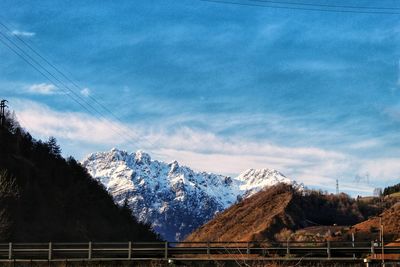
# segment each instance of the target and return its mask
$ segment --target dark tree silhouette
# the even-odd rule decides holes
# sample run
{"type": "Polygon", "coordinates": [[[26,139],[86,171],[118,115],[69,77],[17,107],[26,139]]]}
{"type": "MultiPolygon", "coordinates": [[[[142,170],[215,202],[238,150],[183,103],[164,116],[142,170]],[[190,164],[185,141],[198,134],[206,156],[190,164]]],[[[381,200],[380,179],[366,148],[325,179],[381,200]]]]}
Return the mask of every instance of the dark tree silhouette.
{"type": "Polygon", "coordinates": [[[51,136],[47,142],[48,148],[49,146],[50,153],[56,156],[61,156],[61,149],[59,145],[58,146],[57,141],[55,137],[51,136]]]}
{"type": "Polygon", "coordinates": [[[102,241],[154,241],[159,239],[150,226],[136,221],[127,207],[119,207],[101,184],[92,178],[81,164],[71,157],[65,159],[61,157],[61,150],[55,138],[51,137],[47,142],[36,140],[28,133],[21,128],[12,113],[8,112],[5,126],[0,128],[0,170],[4,170],[0,174],[0,242],[35,242],[102,241]]]}
{"type": "Polygon", "coordinates": [[[383,194],[384,196],[399,192],[400,192],[400,183],[392,186],[387,187],[383,190],[383,194]]]}
{"type": "Polygon", "coordinates": [[[10,233],[12,232],[13,222],[13,210],[18,199],[19,195],[19,191],[17,187],[15,178],[9,175],[6,170],[1,170],[0,173],[0,237],[5,238],[5,239],[10,238],[10,233]]]}

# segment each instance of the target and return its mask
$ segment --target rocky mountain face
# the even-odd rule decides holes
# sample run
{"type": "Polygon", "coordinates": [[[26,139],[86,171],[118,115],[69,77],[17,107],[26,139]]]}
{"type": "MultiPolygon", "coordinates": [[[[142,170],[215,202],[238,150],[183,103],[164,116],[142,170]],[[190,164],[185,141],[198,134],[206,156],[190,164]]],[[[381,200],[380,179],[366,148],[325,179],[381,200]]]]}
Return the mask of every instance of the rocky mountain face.
{"type": "Polygon", "coordinates": [[[91,154],[82,162],[92,176],[104,185],[118,204],[122,205],[126,202],[139,221],[151,224],[156,232],[168,241],[182,240],[190,233],[211,219],[218,213],[229,207],[240,199],[249,197],[266,187],[279,183],[296,184],[276,170],[264,169],[258,170],[250,169],[244,172],[236,178],[204,172],[196,172],[185,166],[181,166],[175,161],[167,163],[151,159],[149,155],[141,151],[133,153],[112,149],[111,151],[91,154]]]}

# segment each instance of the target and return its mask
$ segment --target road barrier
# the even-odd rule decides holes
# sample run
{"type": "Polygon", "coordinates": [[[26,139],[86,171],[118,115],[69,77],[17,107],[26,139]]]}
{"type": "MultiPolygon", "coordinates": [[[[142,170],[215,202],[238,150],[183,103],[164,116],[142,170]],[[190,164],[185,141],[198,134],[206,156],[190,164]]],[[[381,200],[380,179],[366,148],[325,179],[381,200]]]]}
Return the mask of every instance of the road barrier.
{"type": "MultiPolygon", "coordinates": [[[[374,242],[336,242],[332,241],[324,242],[275,242],[255,241],[253,242],[129,242],[111,243],[99,242],[77,243],[0,243],[0,261],[21,261],[25,260],[36,261],[112,261],[175,260],[235,260],[290,261],[302,260],[307,261],[354,261],[361,262],[365,259],[382,259],[380,243],[374,242]]],[[[391,242],[390,246],[384,247],[385,258],[388,254],[392,258],[400,257],[400,242],[391,242]]]]}

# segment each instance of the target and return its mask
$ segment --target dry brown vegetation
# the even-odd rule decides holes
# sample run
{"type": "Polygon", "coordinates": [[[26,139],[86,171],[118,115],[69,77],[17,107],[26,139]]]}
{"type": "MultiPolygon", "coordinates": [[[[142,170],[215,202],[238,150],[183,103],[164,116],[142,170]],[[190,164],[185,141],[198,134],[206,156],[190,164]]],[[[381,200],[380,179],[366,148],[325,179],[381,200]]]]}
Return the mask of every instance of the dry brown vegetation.
{"type": "MultiPolygon", "coordinates": [[[[231,241],[285,241],[289,239],[299,241],[322,241],[330,239],[345,239],[349,238],[350,225],[356,225],[358,233],[363,229],[370,230],[370,224],[357,224],[366,220],[368,216],[378,214],[386,207],[394,203],[389,201],[378,205],[379,200],[373,199],[366,202],[354,199],[345,194],[336,195],[323,193],[318,191],[297,191],[290,186],[281,184],[267,189],[231,207],[218,215],[212,220],[198,229],[187,237],[186,241],[210,241],[214,242],[231,241]]],[[[397,211],[397,205],[383,212],[384,220],[387,225],[387,237],[397,237],[393,233],[399,230],[399,221],[400,215],[397,211]]],[[[372,220],[376,224],[376,219],[372,220]]]]}
{"type": "Polygon", "coordinates": [[[274,233],[286,227],[293,227],[297,218],[286,214],[286,209],[290,206],[289,204],[293,199],[293,192],[288,186],[281,186],[255,195],[231,207],[222,213],[217,215],[215,219],[212,220],[198,229],[187,238],[186,241],[229,241],[233,240],[238,241],[246,241],[263,239],[267,236],[272,238],[274,233]],[[276,231],[272,231],[275,227],[276,231]]]}
{"type": "Polygon", "coordinates": [[[384,231],[384,236],[386,240],[394,240],[400,238],[400,201],[391,207],[387,209],[382,213],[378,216],[375,216],[365,221],[355,225],[350,229],[349,233],[355,233],[358,240],[367,240],[378,239],[380,228],[380,220],[382,220],[384,231]]]}

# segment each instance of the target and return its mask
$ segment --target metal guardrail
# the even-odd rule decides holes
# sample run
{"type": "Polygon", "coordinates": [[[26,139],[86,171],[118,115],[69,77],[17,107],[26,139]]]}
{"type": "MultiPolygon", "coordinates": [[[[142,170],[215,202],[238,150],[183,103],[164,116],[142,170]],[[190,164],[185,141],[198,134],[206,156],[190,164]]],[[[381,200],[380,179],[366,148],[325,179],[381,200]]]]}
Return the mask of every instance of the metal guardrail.
{"type": "MultiPolygon", "coordinates": [[[[20,261],[24,260],[39,261],[61,261],[65,260],[72,261],[77,260],[81,261],[136,260],[233,260],[237,259],[258,260],[308,260],[361,261],[366,257],[381,256],[382,248],[379,243],[369,242],[276,242],[272,243],[266,242],[135,242],[113,243],[96,242],[80,243],[0,243],[0,261],[20,261]]],[[[384,247],[385,255],[400,254],[400,242],[391,242],[391,246],[384,247]]]]}

